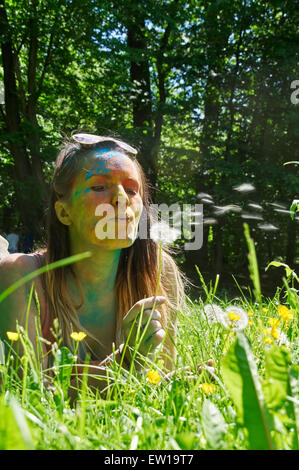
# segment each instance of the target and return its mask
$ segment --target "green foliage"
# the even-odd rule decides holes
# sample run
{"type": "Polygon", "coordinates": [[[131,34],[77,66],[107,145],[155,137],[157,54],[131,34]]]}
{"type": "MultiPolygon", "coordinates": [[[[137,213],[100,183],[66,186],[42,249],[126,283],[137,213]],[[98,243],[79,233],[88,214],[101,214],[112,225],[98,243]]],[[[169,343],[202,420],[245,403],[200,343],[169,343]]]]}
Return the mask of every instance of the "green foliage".
{"type": "Polygon", "coordinates": [[[71,374],[74,361],[73,355],[67,347],[62,347],[56,351],[54,358],[54,370],[56,374],[54,381],[55,387],[55,391],[54,398],[60,413],[62,413],[68,394],[70,383],[71,374]]]}
{"type": "Polygon", "coordinates": [[[291,216],[292,220],[294,220],[295,213],[299,211],[299,199],[294,199],[292,203],[290,208],[291,216]]]}
{"type": "Polygon", "coordinates": [[[220,449],[225,448],[226,444],[225,440],[225,436],[227,431],[227,425],[220,411],[214,403],[209,400],[205,400],[202,409],[202,419],[204,431],[206,436],[208,445],[212,449],[220,449]]]}
{"type": "Polygon", "coordinates": [[[222,373],[225,384],[236,406],[240,418],[248,430],[250,449],[273,449],[273,442],[271,438],[270,431],[273,427],[272,420],[265,405],[265,400],[263,394],[262,387],[255,360],[246,337],[240,332],[237,339],[225,356],[222,361],[222,373]]]}
{"type": "Polygon", "coordinates": [[[265,379],[263,383],[263,390],[265,399],[268,409],[279,409],[285,404],[286,398],[289,392],[289,387],[288,383],[289,379],[288,374],[288,369],[291,364],[290,355],[288,351],[282,347],[280,349],[277,345],[273,345],[270,350],[265,352],[265,379]]]}
{"type": "Polygon", "coordinates": [[[24,411],[13,397],[10,397],[9,402],[5,403],[4,397],[0,397],[0,450],[25,450],[33,448],[32,440],[30,431],[24,415],[24,411]]]}
{"type": "Polygon", "coordinates": [[[250,277],[253,283],[254,287],[254,294],[256,299],[260,304],[261,300],[261,292],[260,279],[259,275],[258,264],[255,249],[254,242],[250,236],[249,228],[248,224],[244,224],[244,232],[248,247],[249,251],[248,255],[249,265],[249,269],[250,277]]]}

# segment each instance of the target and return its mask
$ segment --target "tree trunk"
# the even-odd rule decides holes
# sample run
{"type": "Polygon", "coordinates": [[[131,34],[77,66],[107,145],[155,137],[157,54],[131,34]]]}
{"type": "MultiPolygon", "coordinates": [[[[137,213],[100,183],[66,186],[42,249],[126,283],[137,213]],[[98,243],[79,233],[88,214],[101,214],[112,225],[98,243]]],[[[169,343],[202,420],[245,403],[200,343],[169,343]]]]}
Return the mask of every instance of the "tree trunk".
{"type": "Polygon", "coordinates": [[[21,219],[24,225],[29,225],[32,227],[38,227],[41,218],[40,205],[36,204],[39,187],[39,182],[36,178],[32,170],[32,165],[28,155],[23,135],[23,130],[21,124],[21,117],[16,78],[16,61],[14,55],[13,43],[11,38],[8,20],[5,8],[4,1],[0,0],[0,24],[6,40],[1,43],[2,62],[4,74],[5,106],[5,114],[4,116],[8,142],[9,147],[14,160],[14,168],[15,188],[17,205],[20,212],[21,219]]]}
{"type": "Polygon", "coordinates": [[[142,137],[142,145],[140,153],[140,159],[143,167],[153,186],[155,186],[156,180],[156,162],[152,160],[153,129],[152,118],[152,112],[151,91],[149,65],[147,57],[147,43],[145,35],[145,20],[136,14],[136,17],[127,22],[127,43],[132,52],[132,57],[130,67],[130,76],[134,91],[133,106],[133,126],[137,129],[142,137]]]}

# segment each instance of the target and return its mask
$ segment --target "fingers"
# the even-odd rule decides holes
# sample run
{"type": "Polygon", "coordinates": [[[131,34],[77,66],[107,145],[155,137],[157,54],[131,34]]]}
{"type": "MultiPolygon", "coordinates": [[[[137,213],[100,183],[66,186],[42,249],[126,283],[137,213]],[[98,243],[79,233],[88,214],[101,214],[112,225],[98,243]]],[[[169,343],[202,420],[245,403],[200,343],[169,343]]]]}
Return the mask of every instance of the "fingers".
{"type": "MultiPolygon", "coordinates": [[[[163,339],[166,333],[165,333],[159,320],[161,320],[161,314],[157,311],[153,311],[153,316],[149,322],[151,311],[147,311],[145,318],[142,318],[141,334],[143,335],[143,341],[151,344],[154,346],[158,345],[163,339]],[[152,319],[156,317],[158,319],[152,319]]],[[[139,326],[135,325],[135,330],[137,330],[139,326]]]]}
{"type": "Polygon", "coordinates": [[[158,296],[156,297],[152,297],[140,300],[136,303],[134,305],[127,313],[123,320],[124,325],[125,324],[129,323],[135,319],[136,315],[143,309],[152,309],[155,303],[155,307],[165,303],[166,299],[166,298],[162,296],[158,296]]]}

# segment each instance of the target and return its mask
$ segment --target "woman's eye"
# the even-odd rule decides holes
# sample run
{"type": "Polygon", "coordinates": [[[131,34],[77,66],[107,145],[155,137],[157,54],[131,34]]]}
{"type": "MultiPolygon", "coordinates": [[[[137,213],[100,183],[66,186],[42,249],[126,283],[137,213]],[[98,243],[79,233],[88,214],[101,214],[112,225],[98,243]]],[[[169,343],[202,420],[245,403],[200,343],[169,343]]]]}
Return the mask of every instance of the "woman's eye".
{"type": "Polygon", "coordinates": [[[90,190],[96,191],[94,192],[99,192],[105,190],[105,187],[103,186],[94,186],[90,188],[92,189],[90,190]]]}
{"type": "Polygon", "coordinates": [[[135,190],[127,189],[126,190],[127,192],[133,195],[137,194],[136,193],[136,191],[135,190]]]}

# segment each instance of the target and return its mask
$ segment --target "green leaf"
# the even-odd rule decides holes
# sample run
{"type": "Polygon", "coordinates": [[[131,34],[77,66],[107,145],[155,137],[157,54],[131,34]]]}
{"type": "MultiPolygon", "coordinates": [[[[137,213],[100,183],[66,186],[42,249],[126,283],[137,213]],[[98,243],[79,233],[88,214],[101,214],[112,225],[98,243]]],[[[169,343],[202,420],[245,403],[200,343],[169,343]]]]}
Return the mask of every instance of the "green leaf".
{"type": "Polygon", "coordinates": [[[299,402],[298,398],[299,394],[299,365],[293,365],[289,370],[289,382],[291,393],[291,402],[293,406],[293,414],[295,422],[295,430],[293,442],[293,449],[299,450],[299,402]]]}
{"type": "Polygon", "coordinates": [[[73,359],[73,355],[67,347],[61,347],[55,354],[54,363],[56,374],[55,381],[58,382],[62,390],[64,398],[66,398],[70,382],[71,372],[72,374],[73,359]]]}
{"type": "Polygon", "coordinates": [[[297,290],[294,288],[289,288],[287,284],[285,283],[287,290],[287,302],[291,307],[295,309],[295,311],[299,310],[299,299],[298,290],[297,290]]]}
{"type": "Polygon", "coordinates": [[[224,448],[225,444],[225,436],[227,429],[227,425],[220,411],[214,403],[207,399],[204,402],[202,409],[202,421],[203,427],[207,440],[209,447],[213,449],[219,449],[224,448]]]}
{"type": "Polygon", "coordinates": [[[285,269],[287,278],[288,278],[292,275],[296,277],[295,271],[291,269],[287,264],[275,261],[273,261],[269,263],[265,269],[266,272],[270,266],[279,267],[284,267],[285,269]]]}
{"type": "Polygon", "coordinates": [[[194,433],[188,432],[183,432],[181,433],[176,435],[175,438],[176,441],[180,447],[180,449],[184,450],[193,449],[196,444],[197,440],[196,436],[194,433]]]}
{"type": "Polygon", "coordinates": [[[295,213],[295,212],[299,211],[299,199],[294,199],[292,203],[290,209],[292,221],[294,219],[295,213]]]}
{"type": "Polygon", "coordinates": [[[257,302],[261,303],[261,292],[260,279],[258,265],[255,248],[254,242],[250,235],[249,227],[247,223],[242,224],[244,228],[244,232],[249,252],[248,253],[249,269],[250,277],[253,283],[254,289],[254,294],[257,302]]]}
{"type": "Polygon", "coordinates": [[[263,388],[266,404],[269,409],[277,409],[283,406],[288,393],[288,368],[291,363],[289,352],[285,348],[280,348],[276,345],[273,345],[265,354],[265,380],[263,383],[263,388]]]}
{"type": "Polygon", "coordinates": [[[3,397],[0,401],[0,450],[22,450],[33,449],[31,437],[29,429],[25,419],[23,411],[19,404],[14,400],[10,400],[10,404],[5,404],[3,397]]]}
{"type": "Polygon", "coordinates": [[[274,446],[270,435],[270,431],[273,427],[273,421],[266,408],[260,379],[259,377],[255,360],[247,339],[240,331],[237,335],[237,340],[232,345],[222,360],[222,374],[224,382],[236,406],[239,417],[247,428],[249,435],[249,443],[251,449],[273,449],[274,446]]]}

